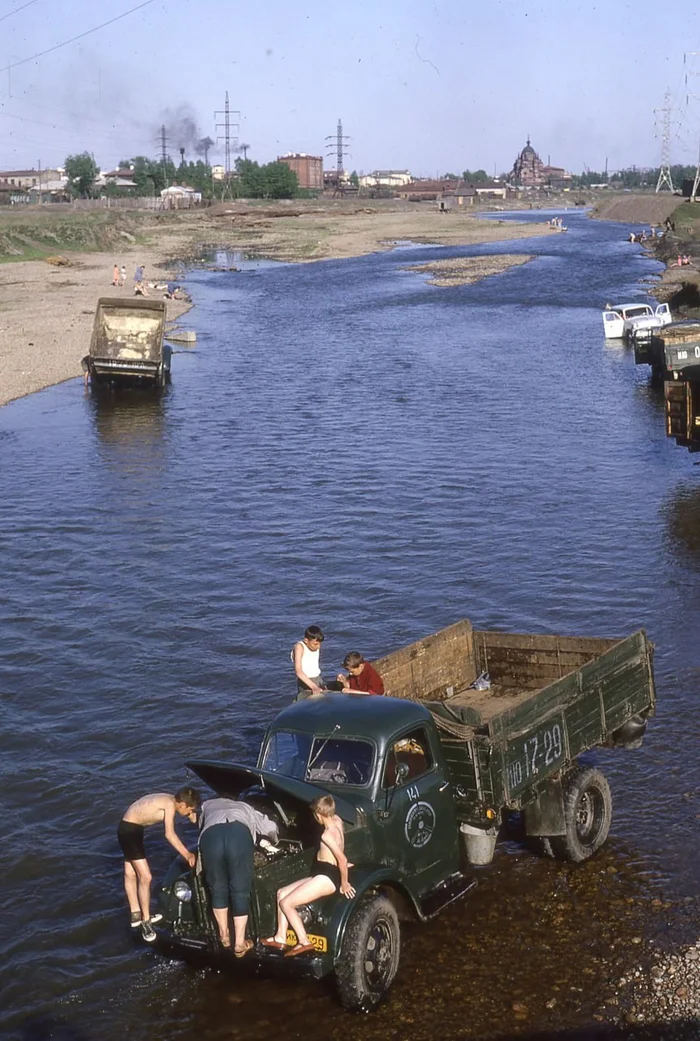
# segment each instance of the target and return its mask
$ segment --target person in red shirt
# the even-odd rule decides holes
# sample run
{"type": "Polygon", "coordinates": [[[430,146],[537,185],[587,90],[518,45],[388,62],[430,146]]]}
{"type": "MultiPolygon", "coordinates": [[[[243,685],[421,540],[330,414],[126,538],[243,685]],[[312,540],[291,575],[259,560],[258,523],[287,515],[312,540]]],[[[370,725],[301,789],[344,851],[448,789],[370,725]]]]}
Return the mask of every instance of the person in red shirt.
{"type": "Polygon", "coordinates": [[[340,672],[337,677],[337,681],[342,684],[342,693],[348,693],[362,692],[373,695],[383,695],[385,691],[383,682],[380,675],[372,665],[364,659],[359,652],[354,651],[347,654],[343,662],[343,666],[349,672],[347,677],[340,672]]]}

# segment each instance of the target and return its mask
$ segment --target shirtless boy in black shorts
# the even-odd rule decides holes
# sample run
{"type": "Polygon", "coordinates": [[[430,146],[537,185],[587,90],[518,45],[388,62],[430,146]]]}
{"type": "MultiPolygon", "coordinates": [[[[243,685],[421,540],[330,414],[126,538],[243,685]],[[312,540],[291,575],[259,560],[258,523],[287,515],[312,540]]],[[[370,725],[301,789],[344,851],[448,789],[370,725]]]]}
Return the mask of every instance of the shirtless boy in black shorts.
{"type": "Polygon", "coordinates": [[[323,795],[311,801],[310,808],[316,820],[323,828],[319,841],[316,858],[311,869],[311,875],[282,887],[277,892],[277,929],[274,935],[261,941],[263,946],[284,952],[285,958],[314,952],[298,910],[301,905],[313,902],[338,891],[348,899],[355,897],[355,888],[350,884],[348,873],[352,864],[348,862],[344,849],[344,823],[336,813],[335,801],[331,795],[323,795]],[[287,930],[289,925],[294,932],[298,941],[292,946],[287,945],[287,930]]]}
{"type": "Polygon", "coordinates": [[[150,889],[152,877],[144,849],[144,828],[163,821],[166,839],[190,866],[194,866],[196,855],[187,850],[176,834],[174,825],[176,814],[196,822],[196,813],[201,801],[198,791],[185,786],[173,795],[166,793],[156,793],[145,796],[135,802],[127,809],[117,829],[117,837],[124,856],[124,887],[129,905],[132,929],[141,927],[143,938],[148,942],[152,942],[157,938],[152,926],[153,922],[160,920],[161,916],[150,914],[150,889]]]}

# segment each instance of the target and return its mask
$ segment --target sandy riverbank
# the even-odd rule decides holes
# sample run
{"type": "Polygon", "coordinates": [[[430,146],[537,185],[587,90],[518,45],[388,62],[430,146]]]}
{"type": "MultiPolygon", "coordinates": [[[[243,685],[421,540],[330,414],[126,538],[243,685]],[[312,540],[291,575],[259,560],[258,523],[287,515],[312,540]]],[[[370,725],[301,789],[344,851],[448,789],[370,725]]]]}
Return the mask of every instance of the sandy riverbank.
{"type": "MultiPolygon", "coordinates": [[[[320,207],[296,210],[281,206],[246,207],[239,204],[228,207],[221,205],[197,213],[139,216],[133,228],[145,245],[132,245],[127,234],[122,247],[105,252],[78,253],[62,251],[69,265],[56,267],[43,260],[25,260],[0,264],[0,405],[81,374],[80,359],[87,353],[96,303],[100,296],[131,295],[133,271],[138,263],[145,264],[147,281],[176,278],[176,258],[202,256],[206,249],[224,248],[291,262],[356,256],[390,248],[398,241],[408,240],[446,245],[466,245],[518,239],[548,233],[545,225],[480,220],[465,214],[439,214],[433,209],[320,207]],[[127,285],[122,289],[111,288],[113,262],[127,266],[127,285]]],[[[471,258],[476,267],[483,264],[483,275],[491,273],[494,257],[471,258]]],[[[168,319],[176,319],[187,307],[168,300],[168,319]]],[[[50,221],[51,215],[40,214],[38,220],[50,221]]]]}
{"type": "MultiPolygon", "coordinates": [[[[0,405],[81,374],[80,361],[88,351],[97,300],[103,296],[122,296],[126,298],[133,296],[133,264],[129,264],[126,287],[117,290],[111,286],[112,257],[108,254],[75,254],[70,256],[70,266],[55,267],[41,260],[0,265],[0,405]]],[[[167,280],[168,272],[154,270],[159,254],[145,249],[136,261],[145,263],[147,279],[167,280]]],[[[167,318],[172,321],[188,310],[189,305],[179,301],[167,301],[167,318]]]]}

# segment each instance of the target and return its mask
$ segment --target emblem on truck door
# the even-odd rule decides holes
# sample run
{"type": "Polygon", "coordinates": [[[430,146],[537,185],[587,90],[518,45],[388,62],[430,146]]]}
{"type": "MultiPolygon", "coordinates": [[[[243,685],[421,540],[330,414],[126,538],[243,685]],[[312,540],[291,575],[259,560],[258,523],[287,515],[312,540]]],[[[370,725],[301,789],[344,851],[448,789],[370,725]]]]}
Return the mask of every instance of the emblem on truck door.
{"type": "Polygon", "coordinates": [[[436,820],[434,811],[431,805],[421,801],[411,805],[407,814],[405,822],[405,833],[408,843],[415,848],[421,848],[429,842],[435,829],[436,820]]]}

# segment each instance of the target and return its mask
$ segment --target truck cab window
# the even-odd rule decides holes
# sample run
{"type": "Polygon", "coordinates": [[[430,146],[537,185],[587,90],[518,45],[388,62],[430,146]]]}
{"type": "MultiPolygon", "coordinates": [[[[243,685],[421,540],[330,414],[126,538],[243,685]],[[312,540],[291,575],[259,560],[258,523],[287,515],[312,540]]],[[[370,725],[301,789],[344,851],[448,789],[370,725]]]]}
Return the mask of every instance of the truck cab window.
{"type": "Polygon", "coordinates": [[[393,744],[388,751],[384,774],[383,788],[391,788],[396,784],[398,764],[403,763],[408,767],[408,772],[404,778],[403,783],[409,783],[427,773],[434,765],[426,732],[423,728],[419,728],[402,737],[393,744]]]}

